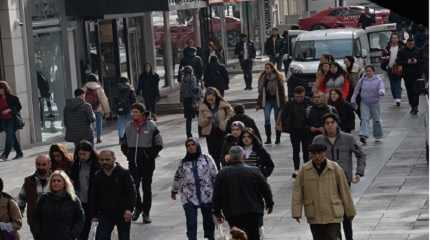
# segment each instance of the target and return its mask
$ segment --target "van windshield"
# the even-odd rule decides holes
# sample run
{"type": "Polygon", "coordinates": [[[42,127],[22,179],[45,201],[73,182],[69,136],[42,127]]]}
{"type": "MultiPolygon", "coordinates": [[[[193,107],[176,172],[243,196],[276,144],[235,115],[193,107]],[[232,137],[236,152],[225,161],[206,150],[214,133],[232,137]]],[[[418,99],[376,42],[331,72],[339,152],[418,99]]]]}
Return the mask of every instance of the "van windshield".
{"type": "Polygon", "coordinates": [[[300,61],[319,61],[320,56],[323,54],[328,54],[332,55],[337,59],[341,59],[347,56],[353,56],[353,43],[352,39],[333,39],[329,40],[321,40],[297,41],[295,44],[294,55],[294,59],[300,61]]]}

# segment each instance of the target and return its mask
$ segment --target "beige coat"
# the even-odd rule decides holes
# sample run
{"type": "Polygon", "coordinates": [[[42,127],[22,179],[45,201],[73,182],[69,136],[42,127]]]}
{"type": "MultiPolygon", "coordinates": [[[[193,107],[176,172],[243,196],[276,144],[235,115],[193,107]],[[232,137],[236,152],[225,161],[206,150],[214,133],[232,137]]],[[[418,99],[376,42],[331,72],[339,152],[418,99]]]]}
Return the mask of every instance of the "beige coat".
{"type": "Polygon", "coordinates": [[[91,89],[96,90],[98,99],[99,99],[99,103],[100,103],[98,107],[95,111],[96,112],[100,112],[104,114],[105,115],[109,114],[111,112],[110,108],[109,101],[102,87],[96,82],[87,82],[83,88],[85,92],[88,88],[91,89]]]}
{"type": "MultiPolygon", "coordinates": [[[[212,112],[210,110],[207,105],[203,102],[201,102],[199,106],[199,114],[198,121],[199,125],[201,128],[201,132],[202,136],[208,136],[210,133],[212,129],[212,122],[211,120],[213,116],[212,112]]],[[[224,101],[220,101],[219,106],[219,112],[218,116],[219,128],[224,131],[225,131],[226,126],[226,122],[227,122],[229,118],[233,116],[233,111],[232,107],[228,103],[224,101]]]]}
{"type": "Polygon", "coordinates": [[[321,224],[338,223],[342,222],[344,215],[347,217],[352,219],[356,214],[350,190],[343,169],[335,162],[327,160],[327,166],[319,176],[311,161],[305,164],[299,172],[294,185],[292,199],[292,218],[301,218],[303,205],[305,210],[305,215],[309,224],[321,224]]]}
{"type": "MultiPolygon", "coordinates": [[[[19,239],[18,230],[21,229],[22,225],[22,217],[20,211],[16,202],[12,199],[7,198],[0,193],[0,222],[8,223],[12,223],[12,225],[15,231],[14,234],[16,235],[17,239],[19,239]],[[8,206],[8,201],[9,203],[9,209],[8,206]]],[[[3,240],[3,238],[0,234],[0,240],[3,240]]]]}

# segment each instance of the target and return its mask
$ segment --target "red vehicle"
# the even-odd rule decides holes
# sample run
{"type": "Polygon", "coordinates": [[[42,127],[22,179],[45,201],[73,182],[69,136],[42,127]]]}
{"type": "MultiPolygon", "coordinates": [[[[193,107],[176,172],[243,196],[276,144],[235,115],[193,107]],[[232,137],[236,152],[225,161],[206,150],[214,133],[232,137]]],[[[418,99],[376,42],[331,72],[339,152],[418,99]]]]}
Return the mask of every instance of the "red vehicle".
{"type": "MultiPolygon", "coordinates": [[[[171,26],[172,43],[172,47],[178,49],[184,48],[188,39],[192,39],[194,37],[193,26],[193,21],[191,21],[186,25],[175,25],[171,26]]],[[[226,25],[227,36],[229,45],[233,44],[234,45],[238,39],[241,29],[241,23],[239,19],[232,17],[225,17],[226,25]]],[[[163,45],[164,35],[164,30],[163,26],[154,26],[155,42],[157,48],[159,48],[163,45]]],[[[221,31],[221,23],[220,18],[216,17],[212,17],[211,21],[212,29],[211,29],[215,34],[217,38],[221,39],[220,33],[221,31]]]]}
{"type": "MultiPolygon", "coordinates": [[[[298,23],[301,30],[312,30],[332,28],[347,27],[358,27],[358,22],[361,14],[364,13],[364,6],[351,6],[345,7],[331,8],[324,10],[310,17],[300,19],[298,23]]],[[[374,10],[376,9],[370,9],[370,14],[375,14],[376,18],[376,25],[388,23],[388,19],[390,14],[390,10],[386,9],[374,10]]]]}

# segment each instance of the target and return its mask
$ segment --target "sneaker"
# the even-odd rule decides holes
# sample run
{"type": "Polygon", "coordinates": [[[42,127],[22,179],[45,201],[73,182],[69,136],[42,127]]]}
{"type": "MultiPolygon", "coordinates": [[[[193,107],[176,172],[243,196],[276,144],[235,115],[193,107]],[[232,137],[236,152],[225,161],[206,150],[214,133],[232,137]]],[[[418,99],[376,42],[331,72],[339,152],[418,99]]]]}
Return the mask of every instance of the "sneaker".
{"type": "Polygon", "coordinates": [[[297,176],[297,171],[296,171],[292,174],[292,178],[295,179],[297,176]]]}
{"type": "Polygon", "coordinates": [[[266,140],[265,144],[272,144],[272,142],[270,138],[266,140]]]}
{"type": "Polygon", "coordinates": [[[360,142],[365,145],[367,142],[366,138],[364,137],[360,137],[360,142]]]}
{"type": "Polygon", "coordinates": [[[5,161],[9,160],[6,158],[9,158],[5,155],[3,153],[0,157],[1,160],[5,161]]]}
{"type": "Polygon", "coordinates": [[[375,143],[382,143],[382,139],[378,138],[376,140],[375,138],[375,143]]]}
{"type": "Polygon", "coordinates": [[[97,139],[96,143],[98,144],[102,143],[102,140],[101,139],[97,139]]]}
{"type": "Polygon", "coordinates": [[[152,223],[152,219],[148,216],[150,215],[142,214],[142,218],[143,224],[148,224],[152,223]]]}
{"type": "Polygon", "coordinates": [[[141,210],[137,209],[135,209],[134,213],[133,211],[132,221],[137,221],[142,212],[141,210]]]}

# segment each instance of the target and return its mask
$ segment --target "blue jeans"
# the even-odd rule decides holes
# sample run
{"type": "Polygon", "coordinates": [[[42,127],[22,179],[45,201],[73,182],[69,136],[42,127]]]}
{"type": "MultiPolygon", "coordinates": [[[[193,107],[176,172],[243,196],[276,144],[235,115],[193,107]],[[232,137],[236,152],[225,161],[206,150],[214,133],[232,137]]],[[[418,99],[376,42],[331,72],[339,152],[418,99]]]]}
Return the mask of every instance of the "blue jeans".
{"type": "Polygon", "coordinates": [[[200,207],[203,218],[204,237],[210,240],[214,240],[214,232],[215,226],[213,221],[212,212],[212,208],[211,204],[207,204],[197,207],[190,203],[188,203],[183,205],[186,217],[187,235],[188,240],[197,240],[197,212],[200,207]]]}
{"type": "Polygon", "coordinates": [[[99,218],[99,222],[96,233],[96,240],[111,240],[111,237],[113,229],[116,225],[118,232],[118,239],[121,240],[130,240],[130,231],[131,223],[129,222],[125,222],[122,216],[115,218],[116,217],[106,216],[102,216],[99,218]]]}
{"type": "Polygon", "coordinates": [[[266,127],[270,128],[271,127],[270,116],[273,108],[274,110],[274,116],[275,124],[276,122],[280,108],[277,103],[276,100],[271,100],[273,101],[267,101],[264,107],[265,126],[266,127]]]}
{"type": "Polygon", "coordinates": [[[390,73],[392,71],[389,71],[388,75],[390,82],[390,86],[392,95],[394,99],[401,99],[401,91],[402,93],[401,84],[401,77],[399,76],[394,75],[390,73]]]}
{"type": "Polygon", "coordinates": [[[370,104],[368,104],[362,101],[360,106],[361,112],[361,122],[360,131],[359,135],[363,137],[368,138],[369,137],[370,119],[374,120],[373,121],[373,135],[375,139],[379,139],[382,138],[383,134],[382,123],[381,114],[380,103],[370,104]]]}
{"type": "Polygon", "coordinates": [[[5,146],[4,151],[2,155],[6,157],[7,158],[11,151],[11,150],[13,146],[15,150],[17,155],[22,154],[22,150],[19,141],[17,140],[15,127],[15,123],[13,119],[9,120],[2,120],[1,122],[2,128],[5,132],[6,136],[5,142],[5,146]]]}
{"type": "Polygon", "coordinates": [[[102,128],[103,114],[104,113],[99,112],[95,112],[95,116],[96,120],[95,122],[96,128],[96,135],[97,139],[101,139],[102,128]]]}
{"type": "Polygon", "coordinates": [[[117,123],[117,127],[118,135],[120,139],[124,136],[125,131],[125,127],[128,122],[131,121],[131,115],[129,114],[125,114],[123,115],[118,115],[117,123]]]}

